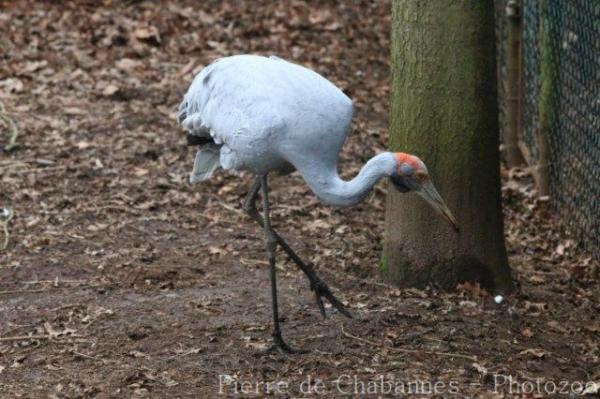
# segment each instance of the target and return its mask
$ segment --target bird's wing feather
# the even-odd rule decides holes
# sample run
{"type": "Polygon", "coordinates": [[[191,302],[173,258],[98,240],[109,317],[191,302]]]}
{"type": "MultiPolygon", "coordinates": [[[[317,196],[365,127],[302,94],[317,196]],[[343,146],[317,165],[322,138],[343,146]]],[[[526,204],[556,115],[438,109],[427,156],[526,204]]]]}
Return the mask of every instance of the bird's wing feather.
{"type": "Polygon", "coordinates": [[[185,130],[194,135],[203,136],[209,134],[209,128],[203,121],[200,113],[192,113],[184,119],[181,123],[185,130]]]}
{"type": "Polygon", "coordinates": [[[179,107],[178,120],[189,133],[200,136],[209,136],[209,127],[202,117],[202,112],[204,107],[210,96],[210,88],[207,84],[211,73],[214,69],[218,60],[203,69],[194,79],[184,98],[179,107]]]}
{"type": "Polygon", "coordinates": [[[220,149],[218,145],[212,143],[201,146],[198,150],[194,162],[193,170],[190,176],[190,182],[194,183],[205,180],[211,177],[220,165],[219,159],[220,155],[220,149]]]}

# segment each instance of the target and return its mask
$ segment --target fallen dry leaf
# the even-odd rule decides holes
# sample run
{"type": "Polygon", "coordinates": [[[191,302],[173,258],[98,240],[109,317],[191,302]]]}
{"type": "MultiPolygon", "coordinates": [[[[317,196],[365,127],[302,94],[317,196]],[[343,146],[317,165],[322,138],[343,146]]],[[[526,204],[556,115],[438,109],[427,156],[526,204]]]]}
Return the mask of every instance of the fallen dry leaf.
{"type": "Polygon", "coordinates": [[[138,39],[144,41],[152,42],[154,44],[160,44],[161,40],[158,30],[155,26],[148,26],[144,27],[137,28],[134,32],[134,36],[138,39]]]}
{"type": "Polygon", "coordinates": [[[141,66],[141,62],[130,58],[124,58],[117,61],[116,60],[115,66],[119,69],[123,70],[127,72],[131,72],[136,68],[137,68],[141,66]]]}
{"type": "Polygon", "coordinates": [[[102,95],[109,97],[115,95],[120,90],[119,87],[113,84],[108,84],[102,91],[102,95]]]}
{"type": "Polygon", "coordinates": [[[530,348],[519,352],[519,355],[529,355],[532,357],[540,359],[541,358],[545,357],[547,354],[547,352],[540,348],[530,348]]]}
{"type": "Polygon", "coordinates": [[[525,336],[525,337],[529,338],[533,337],[534,333],[528,328],[526,328],[521,331],[521,335],[525,336]]]}

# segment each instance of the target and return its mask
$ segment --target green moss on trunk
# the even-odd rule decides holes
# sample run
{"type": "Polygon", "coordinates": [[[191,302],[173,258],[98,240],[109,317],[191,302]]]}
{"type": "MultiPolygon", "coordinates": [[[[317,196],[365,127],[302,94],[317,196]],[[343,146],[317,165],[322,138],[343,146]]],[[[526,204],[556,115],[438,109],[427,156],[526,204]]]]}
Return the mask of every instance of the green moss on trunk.
{"type": "Polygon", "coordinates": [[[556,109],[558,103],[557,98],[558,92],[556,79],[558,74],[557,65],[558,60],[552,45],[552,40],[556,33],[552,31],[552,26],[546,1],[540,1],[541,24],[540,41],[540,80],[539,113],[540,122],[542,129],[548,130],[552,128],[555,122],[557,115],[556,109]]]}
{"type": "Polygon", "coordinates": [[[541,16],[540,33],[540,90],[538,108],[540,128],[536,136],[539,156],[537,166],[534,175],[536,180],[539,196],[545,196],[550,194],[550,159],[551,155],[550,140],[551,132],[556,122],[558,103],[558,92],[557,88],[558,68],[558,58],[552,43],[556,38],[557,34],[551,23],[548,4],[547,0],[542,0],[539,4],[539,11],[541,16]]]}

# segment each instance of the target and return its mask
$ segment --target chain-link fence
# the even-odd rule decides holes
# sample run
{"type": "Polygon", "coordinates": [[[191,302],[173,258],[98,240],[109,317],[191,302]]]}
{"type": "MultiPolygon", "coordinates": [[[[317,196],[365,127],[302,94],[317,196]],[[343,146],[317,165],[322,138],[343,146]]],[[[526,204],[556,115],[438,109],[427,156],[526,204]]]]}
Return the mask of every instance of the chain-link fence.
{"type": "MultiPolygon", "coordinates": [[[[600,0],[522,0],[520,4],[521,16],[521,112],[522,122],[519,134],[522,146],[529,164],[536,167],[538,184],[544,186],[544,174],[548,171],[547,181],[551,199],[564,223],[577,235],[579,242],[593,254],[596,259],[600,259],[600,0]]],[[[504,11],[508,0],[497,0],[498,14],[497,22],[499,67],[499,76],[501,83],[506,77],[506,47],[503,43],[506,37],[506,15],[504,11]]],[[[500,83],[499,93],[502,100],[506,85],[500,83]]],[[[501,123],[505,117],[505,108],[501,106],[501,123]]]]}

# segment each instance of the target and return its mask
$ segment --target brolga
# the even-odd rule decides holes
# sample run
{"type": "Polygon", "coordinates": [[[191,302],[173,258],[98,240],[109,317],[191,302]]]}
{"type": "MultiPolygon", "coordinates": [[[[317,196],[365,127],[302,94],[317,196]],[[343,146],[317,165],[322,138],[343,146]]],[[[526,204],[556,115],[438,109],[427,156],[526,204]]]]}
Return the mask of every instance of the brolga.
{"type": "Polygon", "coordinates": [[[349,130],[353,112],[352,101],[335,85],[314,71],[274,56],[238,55],[216,60],[196,75],[179,108],[178,119],[187,133],[188,144],[198,146],[190,181],[196,183],[210,178],[217,169],[250,171],[257,176],[242,205],[246,213],[264,229],[270,273],[273,321],[273,344],[269,350],[284,354],[302,352],[289,347],[282,337],[279,322],[276,277],[276,250],[278,245],[307,276],[321,314],[325,317],[324,298],[343,315],[351,317],[350,313],[332,293],[327,284],[292,249],[271,226],[268,180],[269,173],[287,174],[297,170],[315,195],[322,201],[336,207],[352,206],[363,200],[381,177],[389,177],[394,188],[402,192],[416,192],[456,228],[456,221],[432,183],[425,165],[418,157],[403,153],[384,152],[372,157],[352,180],[344,181],[339,177],[337,169],[338,156],[349,130]],[[262,199],[262,215],[258,212],[256,201],[260,191],[262,199]]]}

